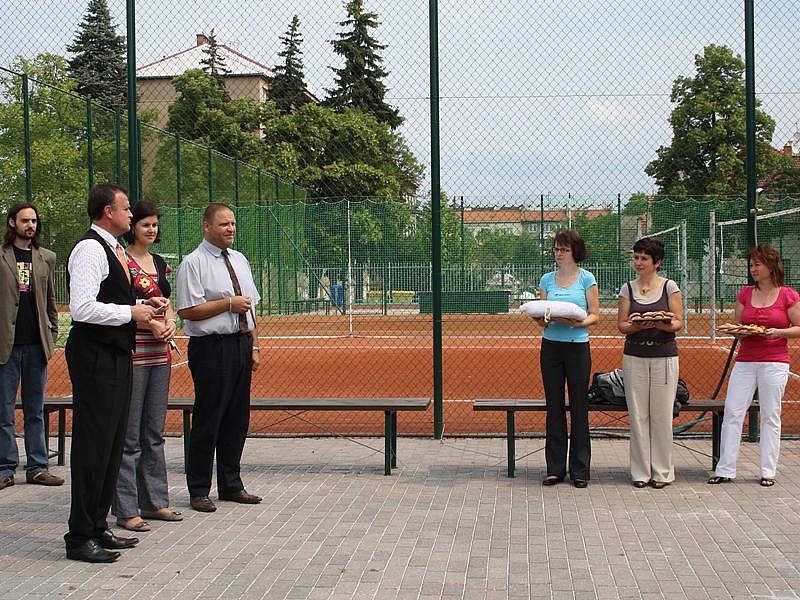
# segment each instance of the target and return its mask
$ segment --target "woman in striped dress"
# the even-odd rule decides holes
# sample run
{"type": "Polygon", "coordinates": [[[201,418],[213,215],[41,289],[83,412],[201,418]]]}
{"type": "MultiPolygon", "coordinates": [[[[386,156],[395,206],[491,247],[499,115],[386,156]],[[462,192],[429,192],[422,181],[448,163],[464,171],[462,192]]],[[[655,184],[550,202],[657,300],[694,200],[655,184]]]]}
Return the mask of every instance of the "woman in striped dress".
{"type": "MultiPolygon", "coordinates": [[[[138,326],[136,333],[136,344],[133,356],[132,390],[125,444],[112,509],[120,527],[136,532],[149,531],[150,525],[143,518],[168,521],[180,521],[183,517],[170,509],[164,451],[163,429],[167,407],[171,366],[170,343],[176,331],[176,322],[171,304],[166,312],[156,316],[146,327],[138,326]]],[[[150,247],[159,240],[159,212],[151,202],[141,201],[133,207],[131,230],[126,235],[126,257],[137,299],[145,299],[159,296],[168,298],[172,290],[166,276],[170,270],[163,258],[150,252],[150,247]]]]}

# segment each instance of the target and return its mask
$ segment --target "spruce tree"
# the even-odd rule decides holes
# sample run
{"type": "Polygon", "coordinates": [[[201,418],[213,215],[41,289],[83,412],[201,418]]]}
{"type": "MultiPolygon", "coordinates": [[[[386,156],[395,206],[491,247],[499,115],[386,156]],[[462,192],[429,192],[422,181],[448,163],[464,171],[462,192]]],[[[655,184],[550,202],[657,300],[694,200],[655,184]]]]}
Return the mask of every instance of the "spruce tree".
{"type": "Polygon", "coordinates": [[[66,49],[75,55],[68,61],[68,72],[77,82],[77,92],[107,106],[125,106],[127,99],[127,74],[125,57],[126,53],[125,38],[117,34],[115,26],[112,21],[106,0],[89,0],[87,12],[77,31],[73,43],[66,49]]]}
{"type": "Polygon", "coordinates": [[[384,101],[386,88],[382,81],[389,73],[381,66],[382,60],[378,52],[386,48],[370,35],[370,31],[379,25],[377,13],[364,12],[363,0],[352,0],[346,4],[347,18],[339,23],[346,30],[338,34],[338,39],[331,42],[335,52],[344,58],[344,67],[340,69],[331,67],[336,76],[334,89],[327,90],[329,94],[326,104],[338,111],[348,107],[354,107],[374,116],[394,129],[400,125],[403,120],[398,111],[384,101]]]}
{"type": "Polygon", "coordinates": [[[201,60],[202,70],[213,77],[220,88],[224,88],[224,77],[231,72],[227,67],[225,61],[225,57],[220,53],[214,29],[212,28],[211,32],[205,36],[208,41],[202,51],[207,56],[201,60]]]}
{"type": "Polygon", "coordinates": [[[276,65],[274,69],[276,73],[272,81],[269,92],[269,96],[275,103],[282,114],[291,114],[311,100],[306,93],[306,86],[304,80],[304,69],[302,61],[302,51],[300,47],[303,40],[299,30],[300,20],[296,14],[292,19],[289,29],[284,36],[279,39],[285,48],[277,55],[284,59],[283,64],[276,65]]]}

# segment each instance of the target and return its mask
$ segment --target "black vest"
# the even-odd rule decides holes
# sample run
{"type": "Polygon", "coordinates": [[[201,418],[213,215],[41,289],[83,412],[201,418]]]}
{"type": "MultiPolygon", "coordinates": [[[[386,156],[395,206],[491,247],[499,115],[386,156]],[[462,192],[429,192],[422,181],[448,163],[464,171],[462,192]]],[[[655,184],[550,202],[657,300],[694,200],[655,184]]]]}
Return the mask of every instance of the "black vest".
{"type": "MultiPolygon", "coordinates": [[[[135,290],[127,277],[117,256],[102,237],[94,229],[89,229],[77,243],[84,240],[94,240],[99,243],[105,252],[109,267],[109,275],[101,283],[97,298],[97,302],[124,305],[135,305],[135,290]]],[[[73,321],[72,327],[76,334],[95,343],[109,345],[129,353],[134,349],[135,341],[135,322],[131,322],[118,326],[103,325],[73,321]]],[[[67,276],[69,287],[69,272],[67,276]]]]}

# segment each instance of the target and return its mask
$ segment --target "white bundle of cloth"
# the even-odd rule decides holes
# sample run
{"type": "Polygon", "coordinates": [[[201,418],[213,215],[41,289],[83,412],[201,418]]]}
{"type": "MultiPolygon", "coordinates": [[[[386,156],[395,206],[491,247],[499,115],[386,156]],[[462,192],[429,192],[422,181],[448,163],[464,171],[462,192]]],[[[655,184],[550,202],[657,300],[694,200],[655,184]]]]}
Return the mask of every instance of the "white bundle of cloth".
{"type": "Polygon", "coordinates": [[[532,317],[539,318],[544,318],[546,322],[553,318],[564,318],[577,321],[581,321],[587,318],[587,312],[579,306],[570,302],[543,300],[534,300],[522,304],[519,308],[520,311],[532,317]]]}

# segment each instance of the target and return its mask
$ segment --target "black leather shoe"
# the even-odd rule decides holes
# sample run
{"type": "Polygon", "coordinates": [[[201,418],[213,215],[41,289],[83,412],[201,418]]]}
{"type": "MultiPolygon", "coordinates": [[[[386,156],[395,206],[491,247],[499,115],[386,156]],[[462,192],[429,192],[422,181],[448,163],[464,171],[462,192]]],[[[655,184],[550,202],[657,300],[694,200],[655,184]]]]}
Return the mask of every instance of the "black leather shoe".
{"type": "Polygon", "coordinates": [[[125,538],[116,536],[109,530],[105,530],[102,535],[97,538],[101,547],[110,550],[130,549],[139,543],[139,539],[135,537],[125,538]]]}
{"type": "Polygon", "coordinates": [[[193,509],[200,512],[206,512],[208,513],[216,511],[217,509],[216,505],[206,496],[201,497],[192,497],[190,500],[190,504],[193,509]]]}
{"type": "Polygon", "coordinates": [[[588,486],[588,481],[583,479],[573,479],[573,484],[575,488],[587,488],[588,486]]]}
{"type": "Polygon", "coordinates": [[[91,563],[110,563],[116,561],[120,556],[120,552],[110,552],[102,548],[96,540],[92,539],[77,547],[65,550],[67,559],[91,563]]]}
{"type": "Polygon", "coordinates": [[[245,490],[240,490],[233,492],[219,493],[219,499],[225,501],[231,501],[244,504],[257,504],[261,502],[262,498],[258,496],[247,493],[245,490]]]}
{"type": "Polygon", "coordinates": [[[552,475],[548,475],[542,482],[542,486],[553,486],[563,481],[563,477],[556,476],[552,475]]]}

